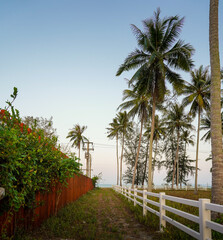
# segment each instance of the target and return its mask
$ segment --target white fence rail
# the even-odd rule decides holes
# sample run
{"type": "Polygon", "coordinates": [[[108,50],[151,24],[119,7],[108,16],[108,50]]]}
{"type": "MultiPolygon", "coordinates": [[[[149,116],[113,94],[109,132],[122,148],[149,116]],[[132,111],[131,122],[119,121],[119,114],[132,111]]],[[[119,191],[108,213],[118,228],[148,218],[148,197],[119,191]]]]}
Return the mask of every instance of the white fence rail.
{"type": "MultiPolygon", "coordinates": [[[[173,186],[174,190],[183,190],[187,191],[191,190],[195,190],[194,186],[190,185],[184,185],[177,188],[175,185],[173,186]]],[[[154,184],[153,189],[158,190],[156,189],[168,190],[172,190],[172,185],[155,185],[154,184]]],[[[211,190],[211,186],[207,185],[206,186],[202,186],[198,185],[198,190],[209,191],[211,190]]],[[[147,186],[145,185],[135,185],[136,188],[145,189],[147,189],[147,186]]]]}
{"type": "Polygon", "coordinates": [[[211,240],[211,231],[214,230],[222,234],[223,239],[223,225],[215,222],[211,221],[211,210],[219,213],[223,213],[223,206],[215,204],[210,203],[210,199],[200,199],[197,201],[165,195],[165,192],[156,193],[148,192],[145,190],[132,189],[129,187],[113,186],[114,190],[128,198],[128,200],[134,202],[134,206],[138,205],[142,206],[143,210],[143,215],[146,215],[147,211],[149,211],[159,217],[160,221],[159,227],[161,232],[166,226],[166,222],[171,224],[190,235],[196,239],[203,240],[211,240]],[[177,209],[166,205],[166,200],[183,204],[199,208],[199,216],[194,215],[177,209]],[[170,212],[194,222],[199,224],[199,232],[196,231],[190,228],[167,216],[166,215],[166,211],[170,212]],[[147,203],[151,204],[159,208],[159,212],[148,206],[147,207],[147,203]],[[158,198],[158,202],[148,199],[147,196],[150,196],[158,198]],[[139,196],[138,193],[142,195],[143,196],[139,196]]]}

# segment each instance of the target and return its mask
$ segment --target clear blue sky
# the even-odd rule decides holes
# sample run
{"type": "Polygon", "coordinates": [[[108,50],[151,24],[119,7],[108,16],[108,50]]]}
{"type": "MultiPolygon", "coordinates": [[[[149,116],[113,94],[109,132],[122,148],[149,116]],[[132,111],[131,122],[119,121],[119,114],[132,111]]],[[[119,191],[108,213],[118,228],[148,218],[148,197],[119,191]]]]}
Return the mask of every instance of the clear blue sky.
{"type": "MultiPolygon", "coordinates": [[[[209,6],[209,0],[179,0],[137,0],[94,0],[77,1],[73,0],[40,0],[36,1],[24,0],[0,1],[0,86],[1,90],[0,101],[0,106],[4,108],[4,103],[11,93],[14,86],[18,88],[19,94],[15,104],[22,116],[47,117],[53,116],[55,127],[62,143],[67,143],[66,136],[70,128],[77,123],[88,126],[86,136],[96,143],[115,144],[112,141],[108,142],[106,138],[106,128],[116,113],[116,108],[121,102],[122,92],[127,86],[124,78],[128,78],[133,73],[126,73],[119,77],[115,76],[117,69],[124,59],[137,45],[129,25],[134,24],[141,28],[141,21],[152,16],[155,10],[160,6],[162,16],[180,15],[185,17],[185,23],[180,37],[193,45],[196,50],[194,57],[196,67],[209,65],[208,20],[209,6]]],[[[115,182],[115,148],[102,148],[96,147],[93,157],[94,174],[102,172],[106,183],[115,182]]],[[[200,174],[199,182],[207,184],[204,180],[210,182],[210,173],[203,171],[203,175],[209,174],[208,181],[200,174]]],[[[222,1],[220,1],[220,24],[223,20],[222,12],[223,6],[222,1]]],[[[220,31],[220,55],[222,58],[222,31],[220,31]]],[[[189,74],[184,74],[184,79],[189,80],[189,74]]],[[[206,164],[200,154],[201,164],[206,164]]],[[[203,152],[208,152],[206,146],[203,152]]]]}

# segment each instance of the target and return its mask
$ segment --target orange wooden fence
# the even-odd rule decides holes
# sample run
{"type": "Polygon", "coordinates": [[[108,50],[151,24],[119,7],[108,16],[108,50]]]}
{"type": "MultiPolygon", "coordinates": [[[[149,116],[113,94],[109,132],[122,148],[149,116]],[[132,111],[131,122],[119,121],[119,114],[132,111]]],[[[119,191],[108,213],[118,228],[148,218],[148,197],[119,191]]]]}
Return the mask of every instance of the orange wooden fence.
{"type": "MultiPolygon", "coordinates": [[[[12,217],[10,222],[7,222],[7,231],[10,236],[15,232],[16,227],[21,227],[25,229],[33,229],[41,224],[45,220],[56,213],[59,209],[63,207],[67,204],[76,200],[81,196],[89,191],[93,189],[93,184],[91,179],[83,175],[74,175],[74,177],[67,180],[68,187],[63,187],[59,184],[53,187],[51,192],[39,193],[36,194],[36,199],[37,203],[42,203],[42,205],[38,207],[33,210],[21,208],[18,212],[14,213],[12,217]]],[[[8,217],[8,213],[4,213],[4,214],[0,216],[0,230],[8,217]]],[[[1,199],[0,204],[1,205],[1,199]]]]}

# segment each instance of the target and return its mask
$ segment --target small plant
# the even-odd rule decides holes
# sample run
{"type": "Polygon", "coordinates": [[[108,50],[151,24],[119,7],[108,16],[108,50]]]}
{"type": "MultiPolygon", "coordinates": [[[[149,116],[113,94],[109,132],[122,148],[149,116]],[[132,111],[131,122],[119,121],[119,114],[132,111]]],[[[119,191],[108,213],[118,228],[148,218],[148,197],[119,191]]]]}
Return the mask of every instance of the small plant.
{"type": "Polygon", "coordinates": [[[99,182],[102,178],[102,173],[97,174],[99,175],[94,175],[94,177],[92,177],[93,185],[95,187],[97,187],[99,183],[99,182]]]}

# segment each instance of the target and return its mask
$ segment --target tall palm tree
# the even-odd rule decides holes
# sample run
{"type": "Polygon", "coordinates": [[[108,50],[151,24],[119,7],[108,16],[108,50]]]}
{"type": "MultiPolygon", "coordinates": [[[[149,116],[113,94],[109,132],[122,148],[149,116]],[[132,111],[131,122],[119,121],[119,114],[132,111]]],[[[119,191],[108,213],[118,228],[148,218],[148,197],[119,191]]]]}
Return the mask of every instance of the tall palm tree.
{"type": "Polygon", "coordinates": [[[110,125],[108,126],[111,126],[107,128],[108,132],[106,133],[108,133],[107,137],[111,139],[116,138],[116,149],[117,165],[117,186],[119,183],[119,164],[118,147],[118,142],[120,127],[119,125],[117,115],[116,118],[113,118],[113,122],[108,124],[110,125]]]}
{"type": "Polygon", "coordinates": [[[181,131],[182,132],[186,130],[194,128],[193,127],[191,123],[191,121],[188,121],[188,117],[184,112],[184,106],[176,103],[174,103],[170,108],[167,118],[167,120],[166,124],[170,132],[171,132],[175,131],[177,136],[177,146],[175,159],[174,164],[172,182],[172,187],[173,189],[175,174],[177,168],[176,184],[178,189],[179,177],[179,147],[181,131]]]}
{"type": "Polygon", "coordinates": [[[122,136],[122,146],[120,162],[120,186],[122,186],[122,166],[124,151],[125,136],[128,128],[131,128],[132,124],[133,123],[129,122],[129,118],[126,111],[122,112],[119,112],[116,117],[117,117],[117,121],[119,126],[118,126],[120,133],[122,136]]]}
{"type": "Polygon", "coordinates": [[[139,141],[138,145],[136,158],[134,168],[134,170],[132,182],[132,188],[134,188],[135,178],[138,160],[140,150],[141,142],[143,127],[144,122],[147,120],[148,116],[148,110],[149,104],[148,97],[144,94],[141,92],[139,88],[135,88],[135,87],[132,83],[131,87],[134,89],[128,89],[123,91],[123,100],[130,99],[127,101],[122,103],[119,107],[121,109],[130,109],[128,113],[129,116],[133,118],[137,115],[139,117],[141,125],[140,130],[139,141]]]}
{"type": "Polygon", "coordinates": [[[77,147],[79,151],[78,158],[79,158],[78,162],[80,163],[80,148],[82,142],[82,145],[84,141],[88,141],[88,140],[84,135],[83,137],[83,133],[87,128],[87,126],[83,126],[82,128],[79,124],[76,124],[69,132],[67,137],[65,138],[70,138],[70,142],[72,142],[72,147],[77,147]]]}
{"type": "Polygon", "coordinates": [[[185,71],[189,71],[193,64],[192,63],[191,56],[194,50],[190,44],[186,44],[181,40],[177,40],[182,27],[184,19],[177,16],[160,19],[160,8],[154,13],[154,17],[143,21],[144,31],[142,31],[134,25],[132,25],[132,29],[137,39],[139,48],[129,54],[117,71],[117,76],[121,75],[124,71],[128,71],[137,68],[138,69],[131,79],[131,82],[139,82],[138,76],[144,71],[147,70],[147,78],[143,78],[143,81],[146,81],[145,88],[145,92],[152,97],[152,110],[151,130],[149,150],[148,182],[148,190],[152,191],[152,177],[151,173],[152,169],[152,148],[155,117],[155,111],[157,102],[162,102],[167,91],[165,79],[167,79],[176,91],[180,90],[183,84],[183,81],[179,75],[171,69],[180,69],[185,71]]]}
{"type": "Polygon", "coordinates": [[[218,29],[218,4],[219,6],[218,0],[210,0],[210,4],[209,27],[209,37],[210,51],[211,73],[211,134],[212,156],[212,202],[214,203],[223,204],[223,160],[222,162],[223,156],[222,149],[221,112],[220,99],[221,101],[220,94],[221,89],[220,74],[220,65],[219,52],[218,29]]]}
{"type": "Polygon", "coordinates": [[[186,82],[185,88],[183,92],[187,96],[183,99],[183,103],[185,106],[190,105],[190,113],[193,117],[194,116],[198,115],[197,137],[196,156],[195,178],[195,193],[197,193],[197,189],[198,169],[198,163],[199,143],[200,123],[200,119],[202,112],[209,110],[210,106],[209,102],[210,98],[210,80],[209,76],[208,69],[207,67],[200,66],[198,70],[191,71],[191,79],[192,83],[186,82]]]}

